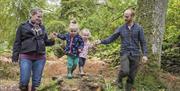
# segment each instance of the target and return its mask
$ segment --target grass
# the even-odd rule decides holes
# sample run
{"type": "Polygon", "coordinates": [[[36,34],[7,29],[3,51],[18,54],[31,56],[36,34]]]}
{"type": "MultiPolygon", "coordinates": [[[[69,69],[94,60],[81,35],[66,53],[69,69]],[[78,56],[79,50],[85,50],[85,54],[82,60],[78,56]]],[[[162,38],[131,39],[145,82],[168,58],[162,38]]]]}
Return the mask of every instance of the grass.
{"type": "Polygon", "coordinates": [[[59,91],[59,86],[56,81],[48,81],[48,84],[44,85],[46,84],[40,86],[38,89],[38,91],[59,91]]]}

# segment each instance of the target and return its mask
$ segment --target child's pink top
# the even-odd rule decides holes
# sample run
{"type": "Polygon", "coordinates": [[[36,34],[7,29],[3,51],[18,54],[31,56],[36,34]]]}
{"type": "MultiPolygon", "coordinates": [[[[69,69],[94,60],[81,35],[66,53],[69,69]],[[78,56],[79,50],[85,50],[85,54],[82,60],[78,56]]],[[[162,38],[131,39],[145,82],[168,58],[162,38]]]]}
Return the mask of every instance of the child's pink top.
{"type": "Polygon", "coordinates": [[[87,58],[88,52],[89,49],[92,48],[92,44],[91,44],[88,42],[84,42],[84,47],[82,51],[79,55],[79,57],[86,58],[87,58]]]}

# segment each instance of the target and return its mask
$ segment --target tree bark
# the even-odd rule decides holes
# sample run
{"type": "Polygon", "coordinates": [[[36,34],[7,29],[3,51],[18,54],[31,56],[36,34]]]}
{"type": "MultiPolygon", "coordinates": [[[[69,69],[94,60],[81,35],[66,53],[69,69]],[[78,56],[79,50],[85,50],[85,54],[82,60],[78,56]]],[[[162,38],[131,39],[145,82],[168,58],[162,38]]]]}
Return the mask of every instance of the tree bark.
{"type": "Polygon", "coordinates": [[[160,68],[161,60],[161,53],[163,37],[165,29],[165,18],[168,4],[168,0],[138,0],[137,5],[138,5],[137,10],[137,16],[136,18],[137,20],[144,29],[145,35],[147,40],[148,50],[148,56],[150,60],[149,61],[155,60],[156,61],[160,68]]]}

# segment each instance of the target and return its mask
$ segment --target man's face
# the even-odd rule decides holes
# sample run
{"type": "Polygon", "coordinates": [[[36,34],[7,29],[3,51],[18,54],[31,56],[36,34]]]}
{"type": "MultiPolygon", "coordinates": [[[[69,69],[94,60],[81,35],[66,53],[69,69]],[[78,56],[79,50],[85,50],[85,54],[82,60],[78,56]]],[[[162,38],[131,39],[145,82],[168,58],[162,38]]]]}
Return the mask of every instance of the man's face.
{"type": "Polygon", "coordinates": [[[132,12],[130,10],[126,10],[124,13],[124,20],[127,22],[129,22],[133,20],[132,12]]]}
{"type": "Polygon", "coordinates": [[[31,20],[36,24],[41,24],[42,20],[42,12],[37,12],[36,14],[32,15],[31,20]]]}

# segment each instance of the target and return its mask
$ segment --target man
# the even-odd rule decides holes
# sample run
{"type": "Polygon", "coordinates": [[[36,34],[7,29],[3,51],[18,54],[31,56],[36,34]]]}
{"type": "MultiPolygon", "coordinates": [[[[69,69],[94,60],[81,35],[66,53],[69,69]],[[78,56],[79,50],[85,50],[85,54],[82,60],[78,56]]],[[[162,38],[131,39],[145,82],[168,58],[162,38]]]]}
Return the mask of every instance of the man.
{"type": "Polygon", "coordinates": [[[16,36],[13,48],[12,61],[17,63],[19,58],[20,70],[20,90],[23,91],[28,91],[28,86],[31,74],[31,70],[32,72],[32,86],[31,91],[35,91],[36,89],[40,84],[43,70],[46,60],[45,46],[49,46],[54,45],[55,41],[55,39],[54,41],[55,36],[51,35],[51,39],[48,39],[47,32],[46,34],[45,28],[42,24],[42,18],[43,14],[41,9],[35,8],[36,9],[32,9],[30,13],[30,19],[27,21],[21,24],[20,25],[17,30],[16,35],[16,36]]]}
{"type": "Polygon", "coordinates": [[[132,9],[126,9],[124,13],[124,19],[126,23],[117,29],[111,36],[106,39],[97,41],[97,44],[108,44],[112,42],[118,38],[120,35],[121,41],[121,47],[120,58],[121,62],[120,63],[121,67],[118,74],[118,78],[117,78],[116,82],[115,82],[118,87],[121,88],[123,87],[122,80],[123,78],[127,76],[128,77],[127,82],[125,87],[126,91],[131,91],[133,83],[134,83],[135,77],[137,70],[140,59],[141,52],[140,51],[140,46],[143,54],[143,63],[146,63],[147,61],[147,51],[146,42],[144,37],[144,33],[142,27],[136,23],[135,23],[133,19],[134,19],[135,13],[132,9]]]}

